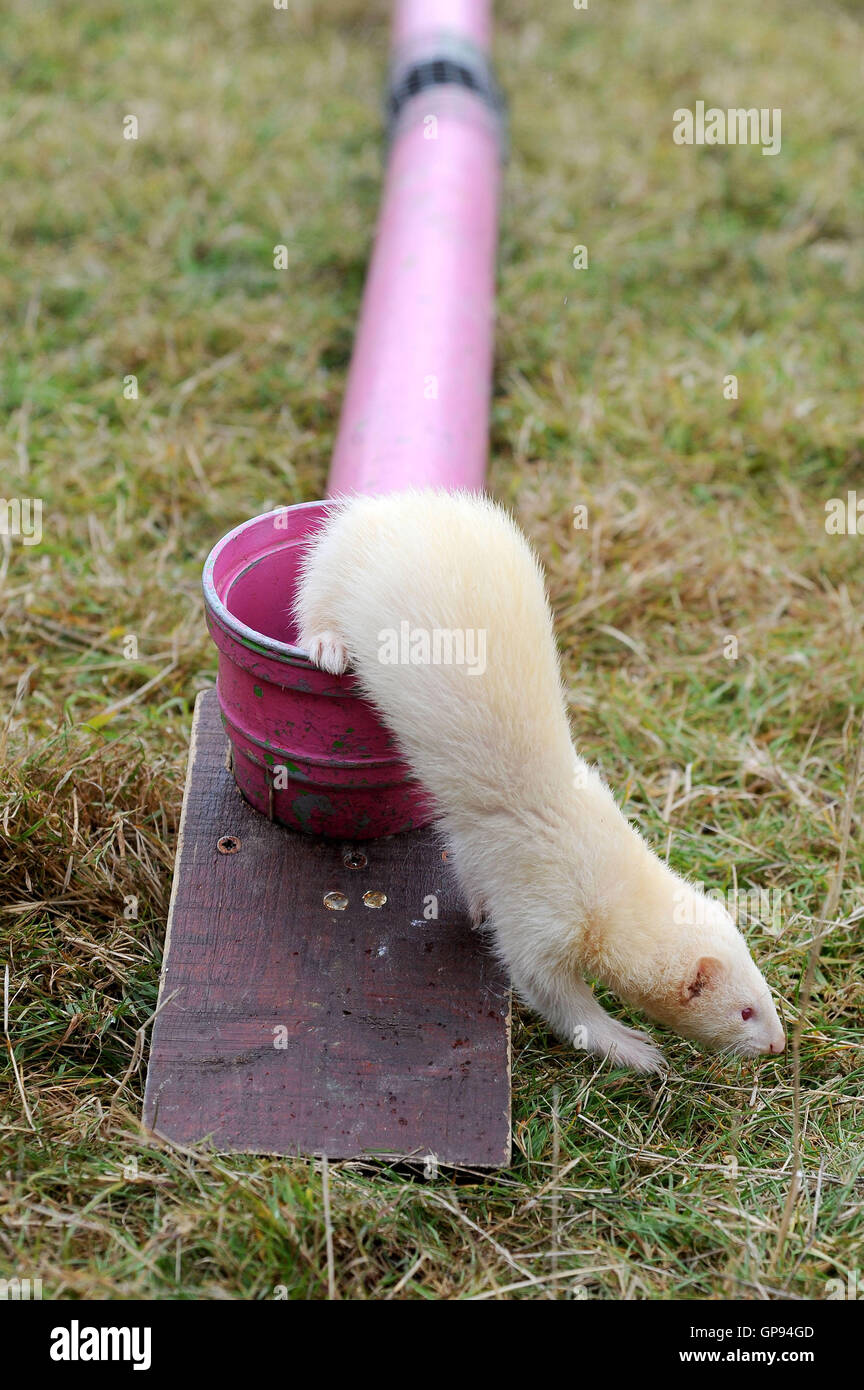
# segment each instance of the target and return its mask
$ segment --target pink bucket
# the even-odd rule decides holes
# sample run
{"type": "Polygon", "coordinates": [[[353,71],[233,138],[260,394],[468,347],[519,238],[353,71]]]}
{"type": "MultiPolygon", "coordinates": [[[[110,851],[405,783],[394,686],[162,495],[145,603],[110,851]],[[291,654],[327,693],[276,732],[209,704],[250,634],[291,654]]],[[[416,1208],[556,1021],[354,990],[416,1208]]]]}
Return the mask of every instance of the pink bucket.
{"type": "Polygon", "coordinates": [[[346,840],[367,839],[420,827],[431,820],[430,801],[400,757],[391,735],[371,706],[360,696],[354,676],[334,677],[315,668],[298,646],[290,612],[303,547],[326,516],[326,502],[312,502],[284,508],[250,519],[223,537],[212,550],[204,566],[203,583],[208,627],[219,652],[217,689],[222,718],[231,746],[234,776],[241,793],[257,811],[297,831],[346,840]]]}

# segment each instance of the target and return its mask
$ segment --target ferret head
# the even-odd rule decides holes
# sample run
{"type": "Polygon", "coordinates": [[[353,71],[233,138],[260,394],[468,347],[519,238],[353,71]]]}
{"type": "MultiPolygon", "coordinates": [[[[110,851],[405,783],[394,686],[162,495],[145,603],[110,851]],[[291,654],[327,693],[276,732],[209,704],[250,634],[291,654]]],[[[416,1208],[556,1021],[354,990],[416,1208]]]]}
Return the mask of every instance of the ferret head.
{"type": "Polygon", "coordinates": [[[680,1034],[713,1049],[744,1056],[783,1052],[786,1039],[767,984],[753,961],[743,937],[723,905],[676,877],[673,892],[673,915],[671,923],[662,924],[670,949],[660,963],[660,984],[655,996],[642,1000],[645,1011],[680,1034]]]}

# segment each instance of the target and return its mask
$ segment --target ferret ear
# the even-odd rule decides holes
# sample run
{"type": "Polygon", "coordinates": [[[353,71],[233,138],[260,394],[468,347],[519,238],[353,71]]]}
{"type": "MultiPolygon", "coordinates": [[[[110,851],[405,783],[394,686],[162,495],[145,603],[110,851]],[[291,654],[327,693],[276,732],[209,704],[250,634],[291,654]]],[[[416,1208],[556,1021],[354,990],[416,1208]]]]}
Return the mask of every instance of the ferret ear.
{"type": "Polygon", "coordinates": [[[697,997],[716,983],[723,969],[721,961],[713,957],[702,957],[689,972],[682,983],[680,994],[681,1003],[685,1004],[697,997]]]}

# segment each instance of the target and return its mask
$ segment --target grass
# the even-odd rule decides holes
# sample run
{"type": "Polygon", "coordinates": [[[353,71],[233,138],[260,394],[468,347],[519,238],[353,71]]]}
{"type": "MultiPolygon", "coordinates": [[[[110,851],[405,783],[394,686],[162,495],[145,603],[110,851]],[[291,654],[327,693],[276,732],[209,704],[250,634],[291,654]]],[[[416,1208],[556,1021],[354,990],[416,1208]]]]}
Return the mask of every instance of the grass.
{"type": "MultiPolygon", "coordinates": [[[[497,60],[513,113],[504,207],[490,488],[515,509],[548,564],[576,736],[646,835],[677,867],[715,887],[752,886],[781,893],[782,925],[750,921],[750,944],[794,1027],[811,941],[825,932],[800,1041],[801,1189],[784,1217],[795,1137],[792,1058],[730,1063],[666,1038],[672,1070],[662,1082],[593,1068],[521,1013],[514,1033],[514,1163],[506,1173],[421,1178],[369,1164],[329,1167],[334,1292],[339,1298],[821,1298],[828,1278],[860,1266],[864,1219],[861,819],[851,772],[864,701],[861,536],[825,534],[825,502],[860,484],[864,195],[853,174],[861,144],[860,5],[622,0],[614,8],[525,7],[503,0],[496,19],[497,60]],[[752,148],[674,146],[671,113],[697,101],[783,109],[783,151],[773,159],[752,148]],[[852,828],[843,880],[830,892],[849,804],[852,828]],[[573,245],[588,245],[589,269],[572,269],[573,245]],[[575,506],[587,507],[587,530],[573,529],[575,506]]],[[[379,103],[387,41],[386,6],[341,0],[278,11],[248,0],[232,5],[13,0],[5,21],[0,269],[5,434],[0,492],[44,499],[43,543],[3,542],[0,920],[9,968],[8,1031],[0,1122],[0,1276],[40,1277],[50,1298],[327,1298],[324,1174],[312,1163],[185,1152],[146,1137],[139,1126],[148,1024],[155,1002],[192,704],[215,674],[198,595],[201,561],[215,538],[249,514],[322,494],[381,186],[379,103]],[[138,142],[121,138],[128,113],[140,118],[138,142]],[[289,247],[288,271],[273,270],[275,244],[289,247]]]]}

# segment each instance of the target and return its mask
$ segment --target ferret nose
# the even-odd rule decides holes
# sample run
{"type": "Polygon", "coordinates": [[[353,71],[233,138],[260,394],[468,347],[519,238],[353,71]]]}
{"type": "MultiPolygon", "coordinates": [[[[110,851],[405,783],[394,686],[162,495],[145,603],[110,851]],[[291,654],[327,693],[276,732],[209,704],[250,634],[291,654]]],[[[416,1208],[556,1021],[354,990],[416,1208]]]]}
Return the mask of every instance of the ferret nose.
{"type": "Polygon", "coordinates": [[[776,1038],[769,1044],[768,1050],[770,1054],[779,1054],[784,1051],[786,1042],[784,1034],[781,1031],[776,1038]]]}

